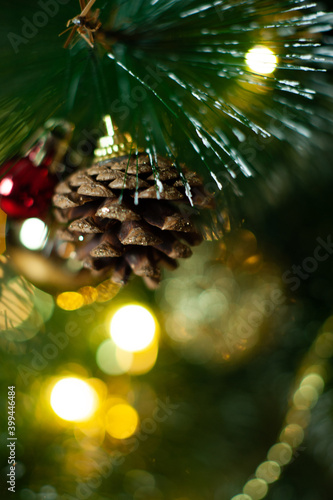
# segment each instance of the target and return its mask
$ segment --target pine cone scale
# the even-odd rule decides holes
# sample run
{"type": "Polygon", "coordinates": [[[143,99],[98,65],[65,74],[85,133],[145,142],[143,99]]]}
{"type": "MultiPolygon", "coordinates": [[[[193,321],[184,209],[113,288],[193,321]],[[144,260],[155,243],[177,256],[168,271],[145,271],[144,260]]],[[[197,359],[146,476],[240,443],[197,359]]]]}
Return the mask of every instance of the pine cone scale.
{"type": "Polygon", "coordinates": [[[56,207],[63,209],[73,208],[78,206],[78,204],[71,199],[71,197],[65,194],[55,194],[53,198],[53,202],[56,207]]]}
{"type": "Polygon", "coordinates": [[[178,190],[172,186],[163,186],[163,190],[159,190],[157,187],[153,186],[139,193],[139,199],[156,199],[172,201],[176,201],[184,199],[185,195],[178,190]]]}
{"type": "Polygon", "coordinates": [[[77,193],[83,195],[87,196],[100,197],[110,198],[114,196],[113,192],[108,189],[100,183],[91,182],[89,183],[85,183],[81,185],[78,189],[77,193]]]}
{"type": "Polygon", "coordinates": [[[79,219],[75,220],[69,225],[68,229],[72,232],[89,233],[89,234],[94,233],[103,233],[103,230],[97,226],[92,218],[88,218],[86,219],[79,219]]]}
{"type": "Polygon", "coordinates": [[[136,213],[132,210],[123,204],[123,205],[120,204],[118,199],[112,200],[106,199],[97,211],[95,215],[98,217],[103,218],[116,219],[122,222],[127,221],[133,220],[133,221],[141,219],[140,215],[136,213]]]}
{"type": "Polygon", "coordinates": [[[93,248],[94,249],[90,252],[90,256],[94,258],[111,257],[119,257],[124,253],[121,251],[119,251],[112,246],[111,244],[106,241],[104,241],[97,246],[93,248]]]}
{"type": "Polygon", "coordinates": [[[147,227],[142,224],[135,221],[127,221],[122,224],[121,229],[118,234],[119,239],[123,245],[134,245],[151,246],[156,245],[161,243],[163,241],[158,236],[147,227]]]}

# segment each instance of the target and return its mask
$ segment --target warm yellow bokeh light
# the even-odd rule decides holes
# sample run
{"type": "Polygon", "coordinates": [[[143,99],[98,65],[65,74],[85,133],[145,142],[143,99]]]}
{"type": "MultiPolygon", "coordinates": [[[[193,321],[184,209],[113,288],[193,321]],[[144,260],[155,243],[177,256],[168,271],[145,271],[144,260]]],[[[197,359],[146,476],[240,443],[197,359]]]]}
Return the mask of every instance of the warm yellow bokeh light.
{"type": "Polygon", "coordinates": [[[266,481],[265,480],[256,478],[257,479],[252,479],[248,481],[245,485],[243,489],[243,492],[248,495],[249,495],[252,500],[260,500],[265,497],[268,491],[268,486],[266,481]]]}
{"type": "Polygon", "coordinates": [[[98,294],[97,289],[91,286],[83,286],[85,287],[81,287],[78,291],[78,293],[82,295],[84,302],[85,306],[93,303],[97,300],[98,294]]]}
{"type": "Polygon", "coordinates": [[[6,248],[6,222],[7,216],[0,208],[0,255],[5,252],[6,248]]]}
{"type": "Polygon", "coordinates": [[[290,445],[286,443],[280,442],[282,443],[277,443],[271,447],[267,455],[267,458],[277,463],[281,466],[288,464],[292,458],[293,454],[293,451],[290,445]]]}
{"type": "Polygon", "coordinates": [[[127,404],[116,404],[109,409],[106,416],[106,429],[109,435],[114,438],[119,439],[125,439],[133,435],[138,425],[139,419],[137,412],[134,408],[127,404]]]}
{"type": "Polygon", "coordinates": [[[310,421],[311,415],[309,408],[300,408],[293,406],[289,409],[289,410],[286,415],[286,420],[287,424],[296,424],[302,428],[304,429],[308,426],[310,421]]]}
{"type": "Polygon", "coordinates": [[[112,299],[117,295],[121,288],[121,285],[113,282],[109,279],[101,283],[96,287],[97,295],[96,301],[99,302],[104,302],[108,301],[112,299]]]}
{"type": "Polygon", "coordinates": [[[80,308],[85,304],[85,300],[81,293],[75,292],[64,292],[60,294],[59,294],[56,300],[57,305],[62,309],[69,311],[71,311],[76,310],[80,308]]]}
{"type": "Polygon", "coordinates": [[[325,383],[323,377],[320,375],[316,373],[310,373],[306,375],[305,375],[301,382],[300,387],[307,386],[307,385],[311,386],[316,390],[318,394],[321,394],[324,388],[325,383]]]}
{"type": "Polygon", "coordinates": [[[246,55],[246,63],[249,68],[254,72],[262,75],[271,74],[276,69],[278,62],[277,57],[272,50],[266,47],[262,46],[256,46],[250,49],[246,55]]]}
{"type": "Polygon", "coordinates": [[[68,421],[75,421],[80,422],[88,419],[93,415],[97,408],[98,404],[98,397],[96,391],[86,382],[78,378],[72,377],[66,377],[56,383],[52,390],[50,401],[53,411],[61,418],[68,421]]]}
{"type": "Polygon", "coordinates": [[[302,428],[298,425],[296,424],[287,424],[289,425],[285,426],[281,432],[280,437],[280,441],[288,444],[293,448],[297,448],[302,442],[304,438],[304,432],[302,428]]]}
{"type": "Polygon", "coordinates": [[[41,220],[37,218],[30,218],[25,221],[22,225],[19,236],[21,241],[22,245],[31,250],[40,250],[45,246],[48,229],[45,223],[41,220]]]}
{"type": "Polygon", "coordinates": [[[295,407],[301,409],[312,408],[316,403],[318,399],[318,392],[313,386],[309,385],[304,385],[295,391],[293,398],[293,402],[295,407]]]}
{"type": "Polygon", "coordinates": [[[324,332],[318,337],[315,343],[315,354],[321,358],[328,358],[332,356],[333,354],[333,333],[331,332],[324,332]]]}
{"type": "Polygon", "coordinates": [[[140,351],[148,347],[154,338],[156,327],[155,319],[149,311],[145,307],[137,305],[126,305],[117,311],[111,320],[110,329],[111,336],[116,345],[125,351],[134,352],[140,351]]]}
{"type": "Polygon", "coordinates": [[[260,464],[257,469],[255,474],[258,479],[261,479],[265,481],[269,484],[274,482],[277,481],[280,476],[281,471],[280,466],[276,461],[269,460],[260,464]]]}
{"type": "Polygon", "coordinates": [[[145,349],[138,352],[132,353],[132,360],[131,365],[128,371],[129,374],[134,375],[140,375],[144,374],[148,372],[152,369],[156,362],[158,354],[158,339],[155,337],[152,343],[145,349]]]}

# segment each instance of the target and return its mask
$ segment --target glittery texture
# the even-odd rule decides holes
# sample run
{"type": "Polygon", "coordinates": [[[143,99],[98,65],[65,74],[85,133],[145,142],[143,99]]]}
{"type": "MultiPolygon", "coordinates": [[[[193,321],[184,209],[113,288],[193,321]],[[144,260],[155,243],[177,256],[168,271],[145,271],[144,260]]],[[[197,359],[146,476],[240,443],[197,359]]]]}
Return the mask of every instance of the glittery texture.
{"type": "Polygon", "coordinates": [[[92,276],[110,276],[113,281],[124,285],[132,272],[143,278],[149,288],[156,288],[161,278],[161,267],[172,269],[177,267],[176,259],[190,257],[192,252],[189,246],[203,241],[188,213],[190,206],[188,195],[193,187],[194,195],[201,205],[208,205],[212,203],[211,198],[205,192],[199,177],[182,166],[182,175],[170,160],[158,157],[157,164],[153,168],[145,152],[137,155],[119,157],[101,161],[84,170],[72,174],[69,179],[57,185],[54,201],[57,221],[67,224],[67,228],[58,233],[59,240],[74,242],[76,246],[75,257],[83,261],[84,267],[91,270],[92,276]]]}

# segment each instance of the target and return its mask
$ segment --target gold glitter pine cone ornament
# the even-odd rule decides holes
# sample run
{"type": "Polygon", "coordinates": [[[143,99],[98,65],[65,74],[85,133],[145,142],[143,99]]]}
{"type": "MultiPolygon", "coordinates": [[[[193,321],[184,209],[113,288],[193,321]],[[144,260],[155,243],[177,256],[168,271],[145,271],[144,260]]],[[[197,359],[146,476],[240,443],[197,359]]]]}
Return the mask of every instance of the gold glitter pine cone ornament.
{"type": "Polygon", "coordinates": [[[57,246],[62,257],[74,258],[82,262],[84,267],[91,271],[91,281],[96,282],[108,278],[116,283],[125,284],[132,272],[136,275],[142,277],[148,287],[152,289],[156,288],[161,280],[161,267],[172,269],[177,268],[177,259],[190,257],[192,253],[190,246],[199,244],[203,239],[189,214],[197,211],[192,209],[187,193],[191,193],[193,205],[198,208],[213,208],[212,198],[205,192],[201,179],[193,172],[188,171],[182,167],[182,176],[171,160],[158,157],[156,169],[152,165],[146,152],[112,158],[94,163],[90,168],[76,172],[57,186],[53,200],[56,220],[63,226],[57,233],[57,246]],[[64,251],[62,242],[68,242],[69,250],[64,251]]]}

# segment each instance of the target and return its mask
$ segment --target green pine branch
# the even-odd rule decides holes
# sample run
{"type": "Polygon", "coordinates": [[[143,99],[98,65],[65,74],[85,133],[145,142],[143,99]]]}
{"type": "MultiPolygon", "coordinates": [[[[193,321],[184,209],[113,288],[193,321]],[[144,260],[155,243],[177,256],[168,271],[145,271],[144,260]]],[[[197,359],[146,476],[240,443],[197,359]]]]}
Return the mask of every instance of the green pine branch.
{"type": "Polygon", "coordinates": [[[131,2],[118,0],[95,3],[94,8],[100,8],[101,27],[95,35],[95,45],[92,49],[77,33],[74,46],[64,50],[65,35],[59,38],[68,20],[79,14],[79,2],[61,4],[54,0],[27,5],[23,0],[16,2],[16,8],[7,7],[4,12],[4,23],[1,29],[1,55],[4,65],[1,87],[1,162],[17,153],[26,139],[49,118],[54,116],[67,119],[77,127],[74,141],[97,130],[102,134],[101,117],[109,113],[122,132],[129,132],[138,145],[152,154],[170,155],[202,174],[219,188],[225,184],[240,189],[244,179],[259,174],[266,175],[277,156],[291,175],[296,167],[290,164],[291,151],[297,149],[302,156],[313,134],[326,134],[327,145],[332,124],[330,86],[325,73],[332,63],[330,48],[321,46],[321,32],[328,29],[331,18],[312,3],[292,0],[274,2],[262,0],[235,0],[228,2],[216,1],[208,4],[199,0],[168,0],[131,2]],[[262,45],[274,51],[278,58],[278,66],[273,75],[255,75],[246,65],[246,54],[254,45],[262,45]]]}

